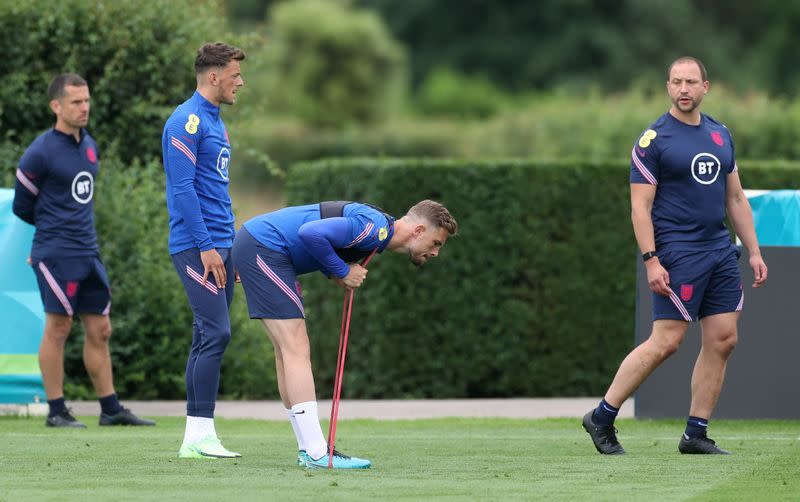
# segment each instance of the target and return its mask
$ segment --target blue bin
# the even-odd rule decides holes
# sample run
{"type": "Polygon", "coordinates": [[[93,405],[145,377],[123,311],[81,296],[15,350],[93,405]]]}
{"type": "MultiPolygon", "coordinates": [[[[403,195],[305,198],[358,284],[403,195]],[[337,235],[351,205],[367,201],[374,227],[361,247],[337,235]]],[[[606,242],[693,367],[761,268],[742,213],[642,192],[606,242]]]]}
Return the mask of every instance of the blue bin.
{"type": "Polygon", "coordinates": [[[754,222],[760,246],[800,246],[800,190],[774,190],[752,196],[748,199],[753,210],[754,222]]]}
{"type": "Polygon", "coordinates": [[[0,189],[0,319],[4,319],[0,326],[0,403],[22,404],[46,401],[38,363],[38,350],[43,334],[45,316],[39,293],[35,275],[26,261],[30,251],[34,228],[18,219],[12,212],[14,191],[10,189],[0,189]]]}

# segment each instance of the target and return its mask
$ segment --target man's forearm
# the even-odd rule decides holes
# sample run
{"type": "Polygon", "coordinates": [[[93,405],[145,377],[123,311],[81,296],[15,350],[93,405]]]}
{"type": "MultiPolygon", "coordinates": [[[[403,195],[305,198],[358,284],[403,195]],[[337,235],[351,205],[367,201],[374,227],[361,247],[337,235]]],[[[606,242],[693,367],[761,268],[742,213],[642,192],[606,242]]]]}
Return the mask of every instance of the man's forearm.
{"type": "Polygon", "coordinates": [[[754,226],[754,222],[750,205],[745,197],[730,201],[728,205],[728,215],[733,225],[735,231],[748,251],[750,256],[756,255],[760,255],[760,250],[754,226]]]}
{"type": "Polygon", "coordinates": [[[633,228],[636,240],[641,252],[656,251],[654,233],[654,229],[650,212],[644,208],[638,208],[634,207],[632,210],[632,220],[633,228]]]}

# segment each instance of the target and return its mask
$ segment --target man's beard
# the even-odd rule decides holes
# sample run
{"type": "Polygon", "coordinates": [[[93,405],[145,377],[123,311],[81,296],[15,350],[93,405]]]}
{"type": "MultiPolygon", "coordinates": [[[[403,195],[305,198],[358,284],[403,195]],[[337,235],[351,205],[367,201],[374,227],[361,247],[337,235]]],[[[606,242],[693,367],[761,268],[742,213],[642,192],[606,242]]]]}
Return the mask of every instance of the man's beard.
{"type": "Polygon", "coordinates": [[[700,103],[694,99],[688,96],[684,96],[677,99],[673,100],[673,103],[678,110],[685,113],[690,113],[698,107],[700,103]],[[688,109],[683,108],[679,100],[684,98],[689,99],[691,103],[688,109]]]}

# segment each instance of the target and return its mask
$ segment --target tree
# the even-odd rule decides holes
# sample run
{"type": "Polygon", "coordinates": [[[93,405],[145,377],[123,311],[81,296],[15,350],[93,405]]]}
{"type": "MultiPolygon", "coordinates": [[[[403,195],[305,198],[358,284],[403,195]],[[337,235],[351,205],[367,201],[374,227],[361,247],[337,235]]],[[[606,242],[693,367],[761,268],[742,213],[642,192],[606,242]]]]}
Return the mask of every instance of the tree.
{"type": "Polygon", "coordinates": [[[369,123],[383,118],[398,106],[405,84],[405,55],[403,49],[393,40],[381,19],[372,12],[349,8],[345,2],[325,0],[300,0],[292,2],[278,3],[270,12],[269,30],[271,41],[264,56],[269,61],[267,91],[271,108],[276,111],[299,117],[314,125],[331,127],[355,123],[369,123]]]}
{"type": "MultiPolygon", "coordinates": [[[[217,38],[225,27],[216,22],[220,8],[216,0],[152,0],[148,2],[99,0],[28,0],[24,2],[0,2],[0,43],[4,48],[4,56],[0,61],[0,71],[4,76],[4,85],[0,87],[0,129],[4,134],[3,140],[17,144],[28,144],[34,137],[54,123],[46,95],[47,85],[56,74],[68,72],[78,73],[88,81],[92,95],[90,130],[101,146],[101,152],[108,152],[112,146],[126,164],[137,158],[144,160],[160,158],[160,135],[164,120],[194,87],[193,64],[196,49],[205,41],[217,38]]],[[[3,161],[13,163],[16,158],[3,161]]]]}

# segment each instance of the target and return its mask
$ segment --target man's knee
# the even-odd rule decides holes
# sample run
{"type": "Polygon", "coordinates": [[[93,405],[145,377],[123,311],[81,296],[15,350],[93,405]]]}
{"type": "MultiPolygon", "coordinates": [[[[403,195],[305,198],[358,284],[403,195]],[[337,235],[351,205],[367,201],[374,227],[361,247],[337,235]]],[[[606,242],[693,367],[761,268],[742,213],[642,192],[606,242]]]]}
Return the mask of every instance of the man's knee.
{"type": "Polygon", "coordinates": [[[707,344],[710,349],[727,358],[732,353],[738,342],[738,336],[737,331],[734,327],[714,334],[713,336],[709,337],[707,344]]]}
{"type": "Polygon", "coordinates": [[[101,342],[106,343],[110,340],[112,332],[111,322],[104,322],[99,328],[96,333],[97,339],[101,342]]]}
{"type": "Polygon", "coordinates": [[[671,356],[676,353],[680,345],[680,340],[671,339],[660,347],[662,352],[662,358],[665,359],[671,356]]]}
{"type": "Polygon", "coordinates": [[[282,343],[280,349],[281,355],[283,359],[295,359],[310,360],[310,344],[307,338],[304,340],[291,340],[286,343],[282,343]]]}
{"type": "Polygon", "coordinates": [[[669,338],[666,338],[651,342],[655,352],[655,356],[658,361],[664,361],[677,352],[681,342],[681,339],[669,338]]]}
{"type": "Polygon", "coordinates": [[[727,313],[707,317],[702,320],[703,340],[703,348],[727,358],[731,353],[735,347],[738,341],[737,323],[738,317],[738,313],[727,313]]]}
{"type": "Polygon", "coordinates": [[[673,355],[679,348],[684,338],[688,325],[687,323],[680,321],[657,321],[654,325],[650,341],[657,352],[657,357],[662,361],[673,355]]]}
{"type": "Polygon", "coordinates": [[[212,355],[218,357],[222,357],[231,339],[231,333],[230,329],[221,329],[211,330],[207,328],[201,331],[202,339],[202,344],[204,347],[204,352],[208,355],[212,355]]]}
{"type": "Polygon", "coordinates": [[[72,318],[68,316],[54,315],[48,315],[46,321],[44,336],[51,340],[61,344],[64,344],[72,328],[72,318]]]}
{"type": "Polygon", "coordinates": [[[108,344],[111,337],[112,331],[110,320],[108,316],[104,316],[103,318],[94,320],[90,323],[84,322],[85,335],[88,341],[95,344],[108,344]]]}

